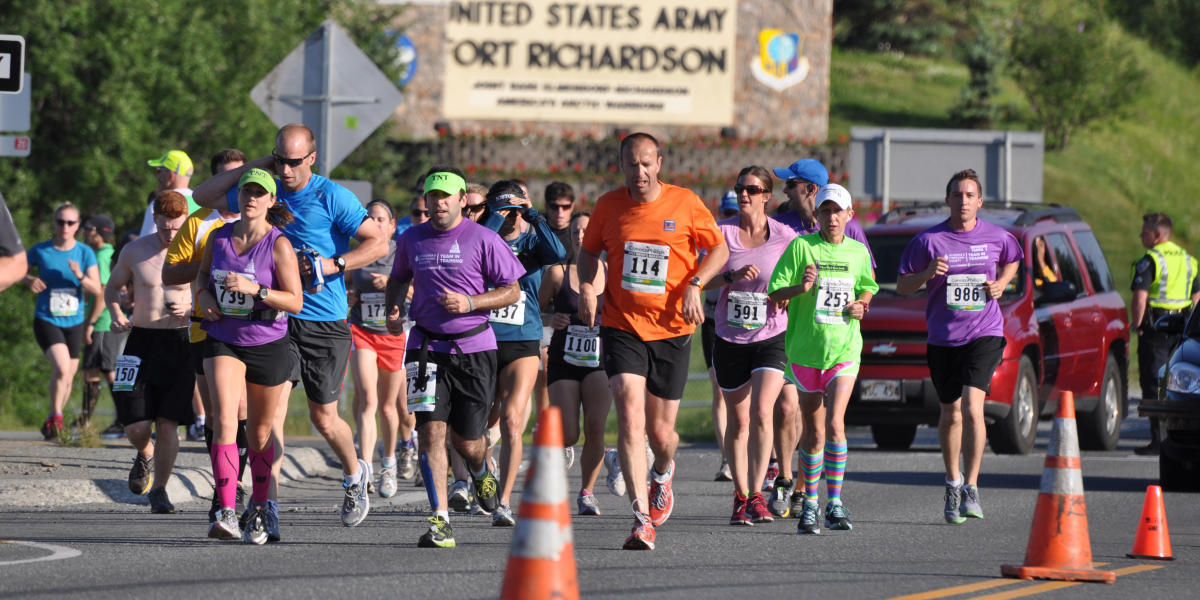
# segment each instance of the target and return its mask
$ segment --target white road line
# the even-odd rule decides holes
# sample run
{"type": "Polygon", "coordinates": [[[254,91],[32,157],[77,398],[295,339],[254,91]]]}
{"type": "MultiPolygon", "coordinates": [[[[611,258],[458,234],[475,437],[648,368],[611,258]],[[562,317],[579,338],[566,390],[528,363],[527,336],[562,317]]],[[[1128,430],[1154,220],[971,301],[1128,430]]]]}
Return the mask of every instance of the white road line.
{"type": "Polygon", "coordinates": [[[0,543],[16,544],[51,551],[50,555],[35,558],[5,561],[0,561],[0,567],[14,565],[45,561],[73,558],[82,555],[81,551],[69,547],[56,545],[25,541],[7,540],[0,540],[0,543]]]}

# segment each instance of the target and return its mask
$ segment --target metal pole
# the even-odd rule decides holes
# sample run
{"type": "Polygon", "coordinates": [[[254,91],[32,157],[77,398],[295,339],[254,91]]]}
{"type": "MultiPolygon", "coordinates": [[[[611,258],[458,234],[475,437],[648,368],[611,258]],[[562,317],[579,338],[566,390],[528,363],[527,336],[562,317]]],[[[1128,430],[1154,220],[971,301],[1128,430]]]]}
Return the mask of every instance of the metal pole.
{"type": "Polygon", "coordinates": [[[333,62],[333,26],[331,21],[327,21],[322,25],[323,45],[322,72],[322,94],[320,116],[321,129],[317,137],[318,152],[317,157],[317,170],[326,177],[332,176],[328,168],[329,160],[331,129],[331,113],[332,79],[331,66],[333,62]]]}
{"type": "Polygon", "coordinates": [[[881,174],[881,194],[882,198],[881,207],[882,213],[885,214],[890,210],[890,145],[891,137],[890,130],[885,129],[883,133],[882,147],[881,174]]]}
{"type": "Polygon", "coordinates": [[[1004,204],[1006,208],[1010,207],[1012,202],[1012,194],[1011,190],[1012,182],[1012,131],[1006,131],[1004,138],[1004,204]]]}

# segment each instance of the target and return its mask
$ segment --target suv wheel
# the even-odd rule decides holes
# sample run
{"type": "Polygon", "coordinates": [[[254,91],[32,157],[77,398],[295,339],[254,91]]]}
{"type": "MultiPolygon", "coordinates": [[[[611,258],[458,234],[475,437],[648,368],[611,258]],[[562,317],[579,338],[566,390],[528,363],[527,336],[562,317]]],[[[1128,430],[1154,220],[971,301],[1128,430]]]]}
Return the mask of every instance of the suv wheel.
{"type": "Polygon", "coordinates": [[[1010,411],[1004,419],[999,420],[987,428],[988,439],[993,451],[999,454],[1027,454],[1033,447],[1036,436],[1038,413],[1038,394],[1035,373],[1032,363],[1026,355],[1021,357],[1010,411]]]}
{"type": "Polygon", "coordinates": [[[917,424],[871,424],[871,430],[872,436],[879,449],[886,450],[906,450],[911,446],[916,434],[917,424]]]}
{"type": "Polygon", "coordinates": [[[1094,409],[1086,413],[1077,413],[1077,423],[1079,430],[1080,448],[1086,450],[1114,450],[1119,439],[1124,398],[1118,366],[1111,354],[1107,359],[1098,401],[1094,409]]]}

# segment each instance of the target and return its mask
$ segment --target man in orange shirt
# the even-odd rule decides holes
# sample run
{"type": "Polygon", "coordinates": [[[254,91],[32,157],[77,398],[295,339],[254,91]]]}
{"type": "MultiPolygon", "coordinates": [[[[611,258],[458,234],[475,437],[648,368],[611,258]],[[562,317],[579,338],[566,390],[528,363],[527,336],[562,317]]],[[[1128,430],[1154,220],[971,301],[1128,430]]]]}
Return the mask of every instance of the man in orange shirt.
{"type": "Polygon", "coordinates": [[[599,323],[604,360],[618,414],[618,450],[635,517],[634,529],[624,545],[625,549],[654,549],[656,528],[668,519],[673,509],[674,454],[678,444],[675,422],[687,377],[692,332],[704,319],[701,289],[725,263],[729,252],[710,212],[693,191],[658,181],[662,164],[661,145],[652,135],[636,132],[622,140],[619,155],[626,186],[599,197],[578,258],[580,286],[579,317],[588,326],[599,323]],[[606,252],[608,273],[601,319],[596,320],[597,294],[595,279],[601,254],[606,252]],[[647,435],[654,454],[652,480],[647,492],[647,470],[644,441],[647,435]],[[710,258],[698,265],[698,250],[707,248],[710,258]]]}

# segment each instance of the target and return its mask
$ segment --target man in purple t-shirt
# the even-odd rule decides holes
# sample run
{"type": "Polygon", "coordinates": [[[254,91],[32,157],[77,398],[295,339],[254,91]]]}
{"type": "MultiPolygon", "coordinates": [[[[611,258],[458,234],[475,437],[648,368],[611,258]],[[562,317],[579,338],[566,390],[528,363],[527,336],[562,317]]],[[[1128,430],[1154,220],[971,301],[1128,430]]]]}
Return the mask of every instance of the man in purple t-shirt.
{"type": "MultiPolygon", "coordinates": [[[[773,174],[786,182],[785,193],[789,201],[781,207],[774,218],[790,227],[800,236],[817,233],[820,227],[816,217],[815,197],[819,191],[829,183],[828,171],[822,163],[814,159],[800,159],[788,167],[772,169],[773,174]]],[[[860,242],[867,247],[872,269],[877,267],[864,231],[857,219],[851,219],[845,226],[845,235],[860,242]]]]}
{"type": "Polygon", "coordinates": [[[941,405],[939,435],[946,474],[944,516],[947,523],[960,524],[968,518],[983,518],[976,485],[986,440],[984,402],[992,377],[1004,354],[1003,318],[997,301],[1016,273],[1024,252],[1015,237],[1003,228],[976,218],[983,203],[979,179],[972,169],[956,172],[947,185],[945,202],[950,208],[950,219],[915,236],[906,247],[900,261],[897,292],[905,296],[927,286],[927,362],[941,405]],[[963,458],[962,473],[959,464],[960,450],[963,458]]]}
{"type": "Polygon", "coordinates": [[[422,474],[433,513],[429,529],[419,538],[420,547],[452,547],[456,544],[448,521],[446,428],[454,448],[465,458],[474,480],[476,500],[483,511],[492,512],[498,505],[497,480],[484,461],[486,445],[484,438],[497,369],[496,339],[488,323],[489,311],[515,303],[520,293],[517,281],[526,271],[503,240],[495,232],[463,217],[467,185],[460,170],[448,167],[435,167],[425,180],[425,199],[431,220],[408,230],[398,241],[385,299],[388,308],[387,329],[395,335],[403,331],[403,306],[410,282],[415,286],[409,315],[415,321],[408,338],[408,351],[415,359],[405,365],[408,377],[407,396],[408,408],[417,418],[422,474]]]}

